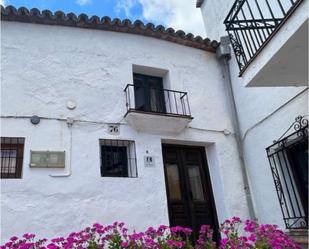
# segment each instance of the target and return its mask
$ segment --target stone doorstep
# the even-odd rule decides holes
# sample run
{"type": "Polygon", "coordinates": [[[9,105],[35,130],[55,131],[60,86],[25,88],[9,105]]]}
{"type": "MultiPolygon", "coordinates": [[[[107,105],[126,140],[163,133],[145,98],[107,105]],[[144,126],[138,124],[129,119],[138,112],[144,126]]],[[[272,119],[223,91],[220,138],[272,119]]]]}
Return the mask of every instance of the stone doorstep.
{"type": "Polygon", "coordinates": [[[308,249],[308,230],[304,229],[296,229],[294,230],[289,230],[287,233],[290,237],[294,239],[295,241],[296,242],[305,249],[308,249]]]}

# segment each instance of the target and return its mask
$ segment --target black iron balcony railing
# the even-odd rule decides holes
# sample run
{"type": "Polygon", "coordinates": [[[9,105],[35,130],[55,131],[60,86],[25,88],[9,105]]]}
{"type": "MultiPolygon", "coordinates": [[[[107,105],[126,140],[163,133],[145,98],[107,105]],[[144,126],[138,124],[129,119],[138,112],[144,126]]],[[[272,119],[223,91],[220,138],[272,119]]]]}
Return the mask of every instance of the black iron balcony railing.
{"type": "Polygon", "coordinates": [[[284,134],[283,136],[291,129],[294,127],[295,132],[283,138],[281,137],[266,149],[275,186],[285,224],[287,229],[308,229],[308,150],[308,120],[301,116],[298,116],[296,120],[284,134]]]}
{"type": "Polygon", "coordinates": [[[303,0],[236,0],[233,5],[224,22],[227,31],[230,37],[232,45],[240,71],[240,76],[247,67],[271,39],[289,17],[303,0]]]}
{"type": "Polygon", "coordinates": [[[126,103],[127,111],[135,111],[147,113],[162,114],[168,114],[170,115],[187,117],[191,118],[191,114],[187,92],[176,91],[172,90],[156,88],[136,86],[132,84],[128,84],[124,89],[126,97],[126,103]]]}

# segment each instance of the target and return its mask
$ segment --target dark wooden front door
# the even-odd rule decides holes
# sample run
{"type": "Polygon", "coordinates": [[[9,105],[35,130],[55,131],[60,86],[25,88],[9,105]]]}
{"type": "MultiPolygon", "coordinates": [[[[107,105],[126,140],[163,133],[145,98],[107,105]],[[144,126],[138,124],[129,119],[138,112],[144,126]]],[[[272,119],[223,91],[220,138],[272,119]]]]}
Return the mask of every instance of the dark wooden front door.
{"type": "MultiPolygon", "coordinates": [[[[169,212],[170,226],[181,226],[193,228],[193,238],[195,241],[198,237],[198,232],[201,225],[206,224],[210,225],[214,230],[218,230],[218,226],[213,198],[212,190],[205,157],[205,149],[201,147],[178,146],[172,145],[163,145],[163,155],[165,172],[167,195],[169,212]]],[[[217,232],[214,237],[216,241],[219,235],[217,232]]]]}

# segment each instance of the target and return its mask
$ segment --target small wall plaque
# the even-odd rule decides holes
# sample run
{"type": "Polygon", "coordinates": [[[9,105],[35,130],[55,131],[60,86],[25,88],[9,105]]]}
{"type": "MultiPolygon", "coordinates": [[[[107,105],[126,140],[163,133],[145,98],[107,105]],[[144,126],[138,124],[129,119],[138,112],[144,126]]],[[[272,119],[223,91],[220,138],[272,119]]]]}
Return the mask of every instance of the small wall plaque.
{"type": "Polygon", "coordinates": [[[65,152],[63,151],[30,151],[31,155],[30,156],[30,167],[37,168],[64,168],[65,166],[65,152]]]}
{"type": "Polygon", "coordinates": [[[144,156],[144,161],[145,167],[154,167],[155,165],[155,160],[153,156],[144,156]]]}

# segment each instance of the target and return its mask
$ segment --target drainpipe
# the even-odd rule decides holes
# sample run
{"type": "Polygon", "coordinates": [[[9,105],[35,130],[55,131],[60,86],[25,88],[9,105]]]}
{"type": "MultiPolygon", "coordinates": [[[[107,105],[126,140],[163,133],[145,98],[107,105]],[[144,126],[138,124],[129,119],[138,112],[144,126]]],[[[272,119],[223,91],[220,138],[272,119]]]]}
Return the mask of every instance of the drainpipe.
{"type": "Polygon", "coordinates": [[[239,119],[237,111],[237,107],[235,101],[234,93],[232,85],[230,70],[228,61],[231,57],[230,40],[228,36],[224,36],[220,38],[220,45],[217,50],[217,57],[222,65],[224,75],[226,79],[226,84],[228,92],[230,103],[230,108],[232,115],[232,120],[235,131],[235,135],[238,149],[241,166],[242,176],[244,184],[244,190],[246,195],[246,199],[248,204],[249,214],[251,219],[256,219],[256,213],[254,207],[251,193],[249,185],[249,179],[247,169],[245,163],[244,156],[243,143],[241,139],[240,127],[239,123],[239,119]]]}

